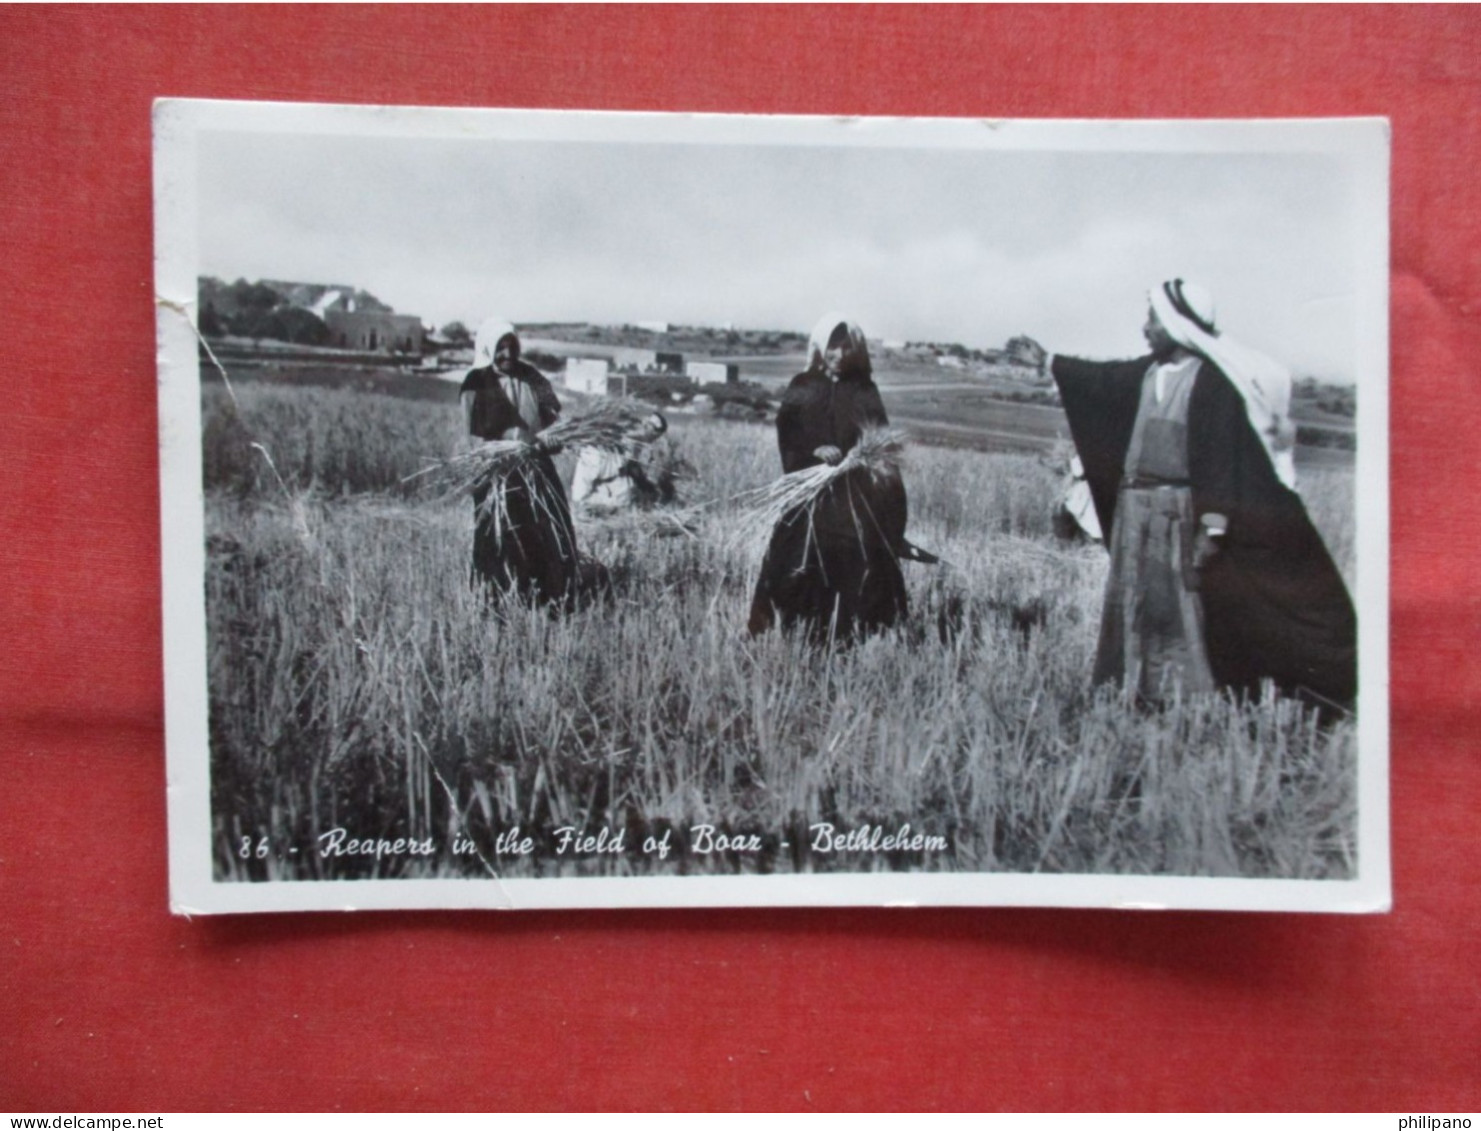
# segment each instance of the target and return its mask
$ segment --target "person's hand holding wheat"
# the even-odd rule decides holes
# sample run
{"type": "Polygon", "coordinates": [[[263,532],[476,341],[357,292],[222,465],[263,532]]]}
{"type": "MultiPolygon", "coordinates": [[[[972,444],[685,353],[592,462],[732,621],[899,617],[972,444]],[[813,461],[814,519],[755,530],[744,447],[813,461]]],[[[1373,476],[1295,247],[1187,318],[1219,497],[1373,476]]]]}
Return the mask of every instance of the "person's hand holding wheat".
{"type": "Polygon", "coordinates": [[[823,445],[814,450],[813,455],[829,466],[838,466],[843,459],[843,453],[840,448],[832,445],[823,445]]]}
{"type": "Polygon", "coordinates": [[[449,459],[435,461],[405,480],[417,482],[425,493],[438,498],[457,496],[501,482],[510,476],[520,474],[523,463],[536,455],[554,455],[566,447],[591,447],[621,452],[630,433],[641,426],[642,416],[634,406],[620,402],[603,402],[583,414],[560,420],[538,435],[522,427],[509,428],[499,439],[486,441],[449,459]]]}

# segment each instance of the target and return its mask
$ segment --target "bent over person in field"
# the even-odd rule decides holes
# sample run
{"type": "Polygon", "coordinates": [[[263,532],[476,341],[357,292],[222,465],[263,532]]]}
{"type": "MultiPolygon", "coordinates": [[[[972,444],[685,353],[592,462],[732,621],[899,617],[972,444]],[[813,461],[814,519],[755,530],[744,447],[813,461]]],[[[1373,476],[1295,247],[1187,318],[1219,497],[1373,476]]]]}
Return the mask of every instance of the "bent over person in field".
{"type": "Polygon", "coordinates": [[[604,449],[590,446],[581,447],[571,483],[571,503],[577,515],[586,518],[609,516],[629,509],[647,507],[672,500],[665,498],[663,488],[651,480],[643,463],[643,456],[650,451],[652,444],[668,431],[667,419],[655,410],[643,420],[640,428],[629,435],[621,450],[604,449]]]}
{"type": "Polygon", "coordinates": [[[1152,290],[1145,333],[1152,355],[1132,361],[1103,363],[1051,355],[1030,338],[1009,342],[1009,354],[1052,375],[1057,384],[1111,556],[1094,680],[1124,682],[1146,701],[1163,701],[1179,686],[1190,693],[1219,687],[1256,697],[1264,680],[1329,712],[1351,709],[1356,695],[1356,620],[1349,593],[1295,490],[1294,429],[1289,418],[1291,379],[1283,366],[1219,333],[1210,296],[1195,285],[1174,279],[1152,290]]]}
{"type": "MultiPolygon", "coordinates": [[[[848,639],[892,626],[906,616],[907,597],[899,560],[905,545],[907,502],[903,484],[895,471],[879,474],[861,466],[847,471],[829,484],[810,506],[793,510],[778,522],[771,536],[753,598],[748,627],[752,635],[763,633],[779,620],[783,627],[801,624],[819,638],[848,639]]],[[[839,465],[869,427],[885,428],[889,422],[873,376],[864,332],[838,315],[829,314],[820,321],[809,342],[809,367],[789,383],[775,423],[784,473],[824,464],[839,465]]]]}
{"type": "Polygon", "coordinates": [[[562,407],[547,379],[532,366],[520,360],[520,341],[511,324],[492,318],[481,326],[476,336],[475,363],[462,384],[460,395],[469,435],[482,440],[516,440],[536,445],[537,451],[506,476],[474,487],[475,525],[472,567],[473,581],[546,606],[564,607],[574,598],[578,568],[575,535],[563,485],[550,458],[551,450],[539,446],[538,435],[557,420],[562,407]]]}

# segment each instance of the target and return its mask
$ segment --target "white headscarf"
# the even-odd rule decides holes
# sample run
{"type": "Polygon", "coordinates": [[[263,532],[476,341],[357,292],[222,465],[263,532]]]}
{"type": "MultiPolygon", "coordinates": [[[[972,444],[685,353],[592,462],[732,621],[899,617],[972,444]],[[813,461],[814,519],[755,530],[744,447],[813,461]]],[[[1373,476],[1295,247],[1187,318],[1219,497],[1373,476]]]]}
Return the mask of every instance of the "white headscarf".
{"type": "Polygon", "coordinates": [[[866,339],[862,330],[845,316],[835,311],[830,311],[822,316],[816,323],[809,340],[808,357],[809,368],[819,365],[835,330],[841,325],[845,327],[849,339],[846,353],[862,363],[867,372],[870,365],[866,339]]]}
{"type": "Polygon", "coordinates": [[[1216,327],[1214,302],[1208,291],[1196,284],[1174,278],[1151,290],[1149,297],[1151,308],[1173,341],[1217,366],[1224,373],[1243,400],[1248,421],[1268,453],[1276,475],[1286,486],[1294,488],[1296,480],[1294,460],[1295,428],[1290,418],[1292,380],[1288,369],[1272,358],[1223,336],[1216,327]]]}
{"type": "MultiPolygon", "coordinates": [[[[507,374],[495,369],[494,376],[500,388],[513,405],[524,426],[533,434],[542,430],[539,400],[535,391],[526,380],[521,379],[518,373],[507,374]]],[[[498,343],[507,336],[513,336],[518,345],[518,335],[511,323],[496,317],[485,320],[480,326],[475,337],[474,370],[494,366],[494,356],[498,343]]]]}
{"type": "Polygon", "coordinates": [[[518,336],[512,324],[500,318],[493,317],[483,321],[475,335],[474,368],[482,368],[494,365],[494,354],[499,341],[506,336],[514,336],[518,342],[518,336]]]}

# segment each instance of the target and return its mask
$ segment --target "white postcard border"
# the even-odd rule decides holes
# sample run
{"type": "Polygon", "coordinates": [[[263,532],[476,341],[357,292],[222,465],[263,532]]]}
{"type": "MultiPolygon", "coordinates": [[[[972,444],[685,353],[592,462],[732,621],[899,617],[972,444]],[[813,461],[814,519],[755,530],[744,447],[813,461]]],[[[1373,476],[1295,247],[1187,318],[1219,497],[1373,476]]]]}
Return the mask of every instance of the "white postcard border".
{"type": "Polygon", "coordinates": [[[171,908],[184,915],[275,910],[785,906],[932,906],[975,905],[1370,912],[1390,907],[1388,647],[1388,302],[1389,126],[1385,119],[1174,121],[1095,121],[786,117],[246,103],[163,99],[154,109],[155,273],[159,375],[162,570],[171,908]],[[1354,251],[1360,261],[1356,507],[1357,579],[1353,596],[1359,615],[1358,878],[1347,882],[1159,876],[992,873],[838,873],[687,877],[226,882],[212,878],[204,579],[205,562],[196,298],[197,284],[196,137],[207,129],[255,132],[719,144],[1208,153],[1336,153],[1350,162],[1362,225],[1372,236],[1354,251]]]}

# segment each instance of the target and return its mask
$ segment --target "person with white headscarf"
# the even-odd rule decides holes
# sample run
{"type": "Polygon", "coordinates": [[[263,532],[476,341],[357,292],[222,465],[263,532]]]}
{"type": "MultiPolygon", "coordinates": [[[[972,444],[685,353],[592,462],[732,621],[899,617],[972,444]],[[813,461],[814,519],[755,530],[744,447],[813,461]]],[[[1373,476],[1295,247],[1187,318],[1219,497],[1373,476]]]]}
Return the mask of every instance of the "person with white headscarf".
{"type": "MultiPolygon", "coordinates": [[[[816,639],[848,640],[895,625],[907,615],[907,597],[899,559],[906,549],[907,500],[898,475],[878,476],[858,467],[831,483],[808,512],[796,511],[780,520],[772,534],[753,597],[748,625],[751,635],[760,635],[776,624],[805,627],[816,639]]],[[[886,427],[889,419],[874,381],[864,332],[840,315],[831,313],[820,319],[809,341],[809,367],[790,382],[777,414],[776,427],[784,474],[825,463],[837,465],[858,442],[865,427],[886,427]]]]}
{"type": "Polygon", "coordinates": [[[1081,460],[1077,454],[1071,458],[1052,517],[1055,533],[1062,541],[1073,541],[1084,539],[1098,543],[1103,542],[1104,538],[1081,460]]]}
{"type": "Polygon", "coordinates": [[[1104,363],[1051,355],[1029,337],[1009,342],[1009,355],[1054,377],[1111,555],[1094,679],[1127,683],[1144,701],[1164,701],[1176,693],[1225,688],[1254,698],[1265,681],[1332,714],[1352,709],[1356,695],[1356,618],[1347,588],[1295,490],[1290,376],[1282,365],[1222,334],[1207,290],[1175,278],[1151,290],[1145,334],[1152,354],[1132,361],[1104,363]]]}
{"type": "Polygon", "coordinates": [[[621,451],[587,446],[579,451],[571,483],[571,503],[576,514],[583,518],[609,517],[631,509],[655,505],[663,500],[662,489],[650,479],[643,461],[652,446],[668,429],[667,419],[657,411],[649,414],[638,428],[628,435],[621,451]]]}
{"type": "MultiPolygon", "coordinates": [[[[472,566],[473,582],[551,607],[567,607],[574,598],[578,571],[575,535],[564,488],[547,449],[541,449],[503,482],[503,506],[486,506],[491,487],[483,486],[474,491],[476,520],[472,566]]],[[[535,368],[520,359],[520,341],[511,323],[489,318],[477,331],[474,366],[467,374],[459,392],[469,435],[482,440],[518,440],[538,445],[538,435],[558,419],[561,405],[548,380],[535,368]]]]}

